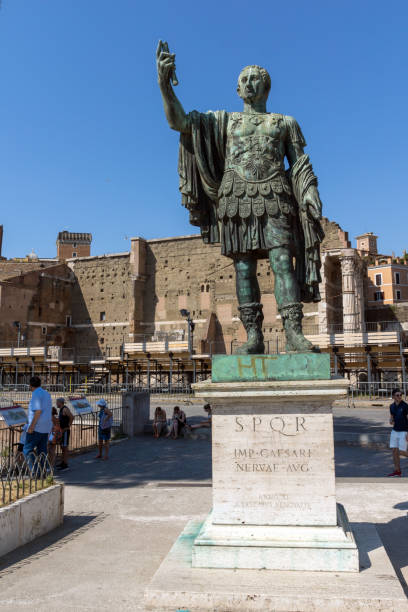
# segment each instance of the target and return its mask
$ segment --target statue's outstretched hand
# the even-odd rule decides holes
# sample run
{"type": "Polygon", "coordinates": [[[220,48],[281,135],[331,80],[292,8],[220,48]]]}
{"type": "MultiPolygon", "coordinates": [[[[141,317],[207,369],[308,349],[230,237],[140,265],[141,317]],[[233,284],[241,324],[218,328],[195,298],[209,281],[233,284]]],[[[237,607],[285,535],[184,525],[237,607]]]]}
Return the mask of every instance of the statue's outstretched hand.
{"type": "Polygon", "coordinates": [[[156,62],[157,66],[158,78],[159,85],[168,85],[172,77],[175,72],[175,54],[171,54],[171,53],[164,50],[165,45],[160,39],[156,52],[156,62]]]}
{"type": "Polygon", "coordinates": [[[310,185],[304,197],[303,205],[310,213],[313,218],[317,220],[321,218],[322,214],[322,203],[320,199],[319,193],[316,185],[310,185]]]}

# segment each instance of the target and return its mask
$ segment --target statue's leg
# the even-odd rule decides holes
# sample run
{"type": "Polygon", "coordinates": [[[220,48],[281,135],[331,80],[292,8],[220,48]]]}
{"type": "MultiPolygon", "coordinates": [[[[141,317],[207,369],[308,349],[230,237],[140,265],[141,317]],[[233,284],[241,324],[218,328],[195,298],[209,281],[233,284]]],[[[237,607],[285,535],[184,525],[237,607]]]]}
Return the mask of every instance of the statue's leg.
{"type": "Polygon", "coordinates": [[[281,315],[286,338],[286,350],[300,352],[313,350],[313,346],[304,336],[302,330],[303,307],[300,298],[300,293],[298,283],[294,272],[292,255],[289,246],[282,246],[271,249],[269,253],[269,258],[275,279],[275,296],[279,312],[281,315]]]}
{"type": "Polygon", "coordinates": [[[236,290],[239,306],[240,318],[246,330],[248,339],[246,343],[239,347],[235,352],[239,354],[264,354],[264,346],[262,328],[263,315],[260,300],[260,290],[256,275],[257,263],[256,258],[248,256],[234,259],[234,263],[236,275],[236,290]]]}

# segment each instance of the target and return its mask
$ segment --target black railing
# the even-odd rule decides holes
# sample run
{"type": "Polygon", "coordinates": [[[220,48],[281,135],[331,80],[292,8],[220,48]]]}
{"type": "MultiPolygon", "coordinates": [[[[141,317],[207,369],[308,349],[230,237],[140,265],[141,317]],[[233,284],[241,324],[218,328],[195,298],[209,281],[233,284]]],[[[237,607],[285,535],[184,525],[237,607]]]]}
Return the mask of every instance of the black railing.
{"type": "MultiPolygon", "coordinates": [[[[126,430],[125,415],[122,409],[123,393],[101,393],[86,396],[88,401],[94,408],[92,412],[81,415],[75,415],[71,428],[69,448],[69,452],[77,452],[95,447],[97,443],[99,419],[98,418],[99,410],[96,406],[96,402],[102,397],[106,400],[108,407],[113,413],[112,437],[119,436],[126,430]]],[[[0,460],[5,464],[12,465],[16,455],[23,425],[19,425],[11,427],[7,426],[4,420],[0,420],[0,460]]],[[[20,405],[26,409],[31,398],[31,393],[13,390],[2,394],[0,398],[3,405],[20,405]]],[[[54,406],[57,397],[61,396],[61,393],[51,393],[54,406]]]]}
{"type": "Polygon", "coordinates": [[[7,505],[37,491],[45,488],[53,484],[53,468],[47,456],[43,454],[37,455],[33,455],[28,461],[23,454],[17,451],[11,461],[1,458],[0,463],[0,506],[7,505]]]}

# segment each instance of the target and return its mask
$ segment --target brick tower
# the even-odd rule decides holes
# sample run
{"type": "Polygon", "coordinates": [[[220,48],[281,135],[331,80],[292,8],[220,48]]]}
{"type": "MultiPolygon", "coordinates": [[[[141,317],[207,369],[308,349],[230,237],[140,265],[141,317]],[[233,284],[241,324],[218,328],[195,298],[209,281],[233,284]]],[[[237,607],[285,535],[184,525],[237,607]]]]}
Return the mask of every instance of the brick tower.
{"type": "Polygon", "coordinates": [[[58,233],[58,237],[56,242],[57,248],[57,258],[62,261],[70,258],[90,256],[90,251],[92,239],[92,234],[88,233],[73,233],[65,230],[58,233]]]}

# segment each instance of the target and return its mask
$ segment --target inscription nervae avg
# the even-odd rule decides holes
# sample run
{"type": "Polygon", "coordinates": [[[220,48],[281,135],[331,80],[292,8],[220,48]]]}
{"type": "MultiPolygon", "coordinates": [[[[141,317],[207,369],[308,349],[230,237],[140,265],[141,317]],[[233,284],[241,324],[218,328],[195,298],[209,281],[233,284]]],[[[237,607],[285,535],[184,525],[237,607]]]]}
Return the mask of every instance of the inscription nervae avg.
{"type": "Polygon", "coordinates": [[[240,414],[217,414],[216,409],[213,419],[213,523],[226,524],[282,525],[337,525],[336,510],[332,412],[315,413],[299,408],[299,413],[283,414],[259,412],[240,414]]]}

